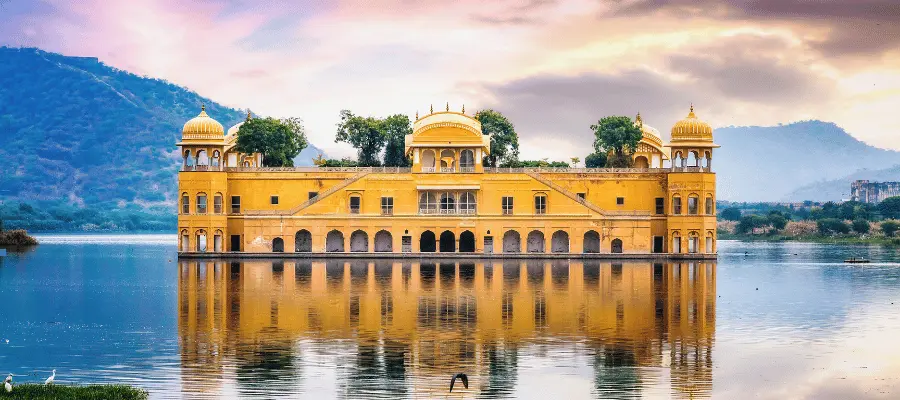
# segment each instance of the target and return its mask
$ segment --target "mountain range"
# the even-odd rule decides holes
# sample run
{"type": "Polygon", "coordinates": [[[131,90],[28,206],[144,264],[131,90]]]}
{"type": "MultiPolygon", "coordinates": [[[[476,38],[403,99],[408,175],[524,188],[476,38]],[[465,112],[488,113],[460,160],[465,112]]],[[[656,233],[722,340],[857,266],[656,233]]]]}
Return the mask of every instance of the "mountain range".
{"type": "MultiPolygon", "coordinates": [[[[206,105],[207,111],[227,128],[245,117],[246,111],[226,107],[185,88],[158,79],[143,77],[105,65],[94,58],[64,56],[32,48],[0,48],[0,189],[0,199],[60,202],[81,206],[114,207],[135,207],[169,212],[175,201],[176,173],[181,161],[175,146],[185,122],[198,114],[201,103],[206,105]]],[[[715,130],[715,140],[722,146],[713,156],[713,169],[717,172],[719,199],[736,201],[837,200],[847,197],[851,179],[900,180],[900,152],[876,148],[857,140],[835,124],[818,121],[804,121],[775,127],[723,127],[715,130]]],[[[321,150],[311,145],[296,158],[297,165],[308,165],[321,150]]]]}

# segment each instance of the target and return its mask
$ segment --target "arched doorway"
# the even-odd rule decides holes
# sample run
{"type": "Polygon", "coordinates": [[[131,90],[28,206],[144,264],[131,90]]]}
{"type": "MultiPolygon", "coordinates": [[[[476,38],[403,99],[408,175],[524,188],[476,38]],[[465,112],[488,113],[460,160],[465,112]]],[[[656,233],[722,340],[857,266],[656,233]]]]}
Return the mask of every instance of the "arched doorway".
{"type": "Polygon", "coordinates": [[[638,168],[643,169],[649,168],[649,163],[648,159],[644,156],[636,156],[634,160],[634,168],[638,168]]]}
{"type": "Polygon", "coordinates": [[[456,241],[455,234],[448,230],[441,233],[440,238],[440,252],[456,252],[456,241]]]}
{"type": "Polygon", "coordinates": [[[381,230],[376,233],[374,240],[374,248],[375,252],[392,252],[392,237],[391,233],[385,230],[381,230]]]}
{"type": "Polygon", "coordinates": [[[419,246],[420,252],[436,252],[436,237],[434,233],[430,231],[424,231],[420,237],[420,244],[419,246]]]}
{"type": "Polygon", "coordinates": [[[295,252],[312,252],[312,239],[311,234],[308,230],[302,229],[297,231],[295,235],[295,252]]]}
{"type": "Polygon", "coordinates": [[[196,252],[207,252],[207,238],[206,231],[202,229],[197,231],[196,236],[196,252]]]}
{"type": "Polygon", "coordinates": [[[600,235],[595,231],[591,230],[584,233],[583,248],[583,253],[600,253],[600,235]]]}
{"type": "Polygon", "coordinates": [[[470,231],[466,230],[461,233],[459,239],[459,252],[475,252],[475,235],[470,231]]]}
{"type": "Polygon", "coordinates": [[[536,230],[529,232],[527,239],[527,253],[544,253],[546,248],[545,243],[545,238],[543,232],[536,230]]]}
{"type": "Polygon", "coordinates": [[[554,253],[569,253],[569,237],[566,231],[559,230],[554,232],[551,238],[551,251],[554,253]]]}
{"type": "Polygon", "coordinates": [[[278,237],[277,237],[273,239],[272,246],[272,251],[275,252],[284,252],[284,242],[282,238],[278,237]]]}
{"type": "Polygon", "coordinates": [[[350,252],[368,252],[368,235],[364,231],[360,230],[356,230],[351,234],[350,243],[350,252]]]}
{"type": "Polygon", "coordinates": [[[503,253],[517,253],[521,252],[521,240],[520,235],[517,231],[511,230],[504,233],[503,240],[503,253]]]}
{"type": "Polygon", "coordinates": [[[622,253],[623,251],[623,244],[622,240],[617,238],[617,239],[612,240],[611,245],[611,252],[614,253],[622,253]]]}
{"type": "Polygon", "coordinates": [[[327,234],[326,239],[326,252],[344,252],[344,239],[343,235],[340,231],[336,230],[332,230],[327,234]]]}

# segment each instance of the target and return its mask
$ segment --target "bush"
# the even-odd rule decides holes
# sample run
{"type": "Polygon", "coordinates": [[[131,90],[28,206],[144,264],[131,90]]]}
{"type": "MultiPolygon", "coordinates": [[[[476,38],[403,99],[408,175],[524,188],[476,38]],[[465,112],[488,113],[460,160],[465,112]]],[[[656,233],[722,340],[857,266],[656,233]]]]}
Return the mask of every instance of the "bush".
{"type": "Polygon", "coordinates": [[[769,219],[765,217],[757,215],[747,215],[742,217],[736,227],[736,233],[753,233],[754,229],[759,228],[763,228],[769,226],[769,219]]]}
{"type": "Polygon", "coordinates": [[[900,223],[890,220],[889,221],[885,221],[880,224],[880,228],[884,235],[888,237],[893,237],[894,233],[900,229],[900,223]]]}
{"type": "Polygon", "coordinates": [[[784,230],[785,234],[795,237],[811,236],[816,234],[818,231],[816,222],[810,221],[789,221],[786,226],[784,230]]]}
{"type": "Polygon", "coordinates": [[[29,246],[38,244],[37,240],[27,234],[25,230],[17,229],[19,230],[0,231],[0,245],[13,246],[29,246]]]}
{"type": "Polygon", "coordinates": [[[721,216],[722,219],[730,221],[739,221],[741,218],[741,210],[735,207],[729,207],[722,211],[721,216]]]}
{"type": "Polygon", "coordinates": [[[869,222],[864,219],[857,219],[852,222],[852,227],[853,231],[861,234],[865,234],[869,233],[870,229],[869,222]]]}
{"type": "Polygon", "coordinates": [[[593,153],[585,157],[585,168],[602,168],[606,166],[607,157],[605,153],[593,153]]]}
{"type": "Polygon", "coordinates": [[[825,218],[817,221],[817,228],[820,234],[824,235],[839,234],[846,234],[850,232],[850,226],[843,221],[835,218],[825,218]]]}

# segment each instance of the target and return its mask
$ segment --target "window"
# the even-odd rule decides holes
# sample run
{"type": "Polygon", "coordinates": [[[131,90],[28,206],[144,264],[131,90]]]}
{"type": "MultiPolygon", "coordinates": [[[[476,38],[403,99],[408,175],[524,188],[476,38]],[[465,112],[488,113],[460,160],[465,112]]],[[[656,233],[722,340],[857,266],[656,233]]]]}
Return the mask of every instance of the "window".
{"type": "Polygon", "coordinates": [[[586,193],[577,193],[577,196],[581,199],[585,199],[586,197],[586,193]]]}
{"type": "Polygon", "coordinates": [[[509,196],[506,196],[502,197],[502,206],[503,214],[506,215],[512,215],[513,213],[513,207],[514,203],[513,201],[513,197],[509,196]]]}
{"type": "Polygon", "coordinates": [[[223,209],[223,202],[222,195],[217,193],[214,197],[214,213],[217,214],[221,214],[223,209]]]}
{"type": "Polygon", "coordinates": [[[656,198],[655,201],[655,214],[664,214],[664,198],[656,198]]]}
{"type": "Polygon", "coordinates": [[[279,196],[275,195],[271,195],[273,196],[270,196],[270,204],[273,205],[278,205],[279,203],[279,196]]]}
{"type": "Polygon", "coordinates": [[[545,195],[537,195],[539,196],[535,196],[534,200],[535,208],[535,214],[546,214],[547,200],[545,195]]]}
{"type": "Polygon", "coordinates": [[[476,198],[474,193],[469,192],[465,192],[460,196],[459,203],[459,208],[461,213],[468,214],[474,214],[476,209],[476,198]]]}
{"type": "Polygon", "coordinates": [[[697,196],[689,196],[688,201],[688,214],[691,215],[697,215],[698,213],[699,200],[697,196]]]}
{"type": "Polygon", "coordinates": [[[196,209],[198,214],[206,214],[207,210],[207,196],[205,193],[201,193],[197,195],[197,202],[196,209]]]}
{"type": "Polygon", "coordinates": [[[351,196],[350,199],[350,213],[353,214],[358,214],[360,213],[361,203],[361,197],[357,196],[351,196]]]}
{"type": "Polygon", "coordinates": [[[680,196],[676,196],[674,197],[673,198],[673,205],[672,203],[673,209],[673,214],[677,215],[681,215],[682,213],[682,204],[680,196]]]}
{"type": "Polygon", "coordinates": [[[182,198],[182,214],[190,214],[190,210],[189,197],[187,193],[183,193],[182,198]]]}
{"type": "Polygon", "coordinates": [[[705,206],[705,213],[708,215],[715,215],[714,204],[712,196],[708,196],[706,197],[705,206]]]}
{"type": "Polygon", "coordinates": [[[231,213],[235,214],[239,214],[241,211],[241,200],[240,196],[231,196],[231,213]]]}
{"type": "Polygon", "coordinates": [[[434,194],[430,192],[422,192],[420,195],[419,204],[420,214],[434,214],[437,209],[437,202],[434,194]]]}
{"type": "Polygon", "coordinates": [[[312,199],[316,197],[318,194],[318,192],[308,192],[308,199],[312,199]]]}
{"type": "Polygon", "coordinates": [[[616,204],[619,205],[624,205],[624,197],[617,197],[616,200],[616,204]]]}
{"type": "Polygon", "coordinates": [[[440,208],[442,214],[452,213],[456,211],[456,206],[455,195],[452,193],[443,193],[440,198],[440,208]]]}
{"type": "Polygon", "coordinates": [[[382,215],[392,215],[393,213],[393,197],[381,197],[381,205],[382,215]]]}

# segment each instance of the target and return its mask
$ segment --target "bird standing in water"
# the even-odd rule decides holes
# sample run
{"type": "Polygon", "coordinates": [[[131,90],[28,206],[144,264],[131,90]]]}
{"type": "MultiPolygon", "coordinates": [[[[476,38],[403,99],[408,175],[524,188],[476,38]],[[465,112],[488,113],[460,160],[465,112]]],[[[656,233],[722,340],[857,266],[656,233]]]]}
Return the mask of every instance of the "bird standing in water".
{"type": "Polygon", "coordinates": [[[451,379],[450,390],[451,394],[454,387],[455,381],[459,378],[462,382],[464,386],[464,388],[468,389],[468,379],[466,374],[462,373],[458,373],[451,379]]]}
{"type": "Polygon", "coordinates": [[[54,368],[52,371],[52,375],[45,380],[45,385],[49,385],[53,383],[54,382],[56,370],[54,368]]]}

